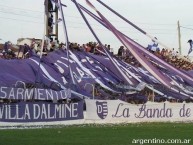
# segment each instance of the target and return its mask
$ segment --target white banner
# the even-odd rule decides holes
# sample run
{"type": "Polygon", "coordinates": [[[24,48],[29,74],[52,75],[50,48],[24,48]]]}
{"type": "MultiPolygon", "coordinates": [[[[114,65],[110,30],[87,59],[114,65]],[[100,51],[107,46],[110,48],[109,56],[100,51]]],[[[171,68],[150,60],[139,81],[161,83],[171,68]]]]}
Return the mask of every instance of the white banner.
{"type": "Polygon", "coordinates": [[[131,104],[118,100],[86,100],[86,114],[85,121],[87,122],[94,123],[92,122],[99,123],[109,123],[130,122],[163,122],[172,121],[170,122],[179,121],[193,121],[193,104],[191,103],[172,103],[168,102],[160,103],[147,102],[146,104],[134,105],[136,104],[131,104]]]}

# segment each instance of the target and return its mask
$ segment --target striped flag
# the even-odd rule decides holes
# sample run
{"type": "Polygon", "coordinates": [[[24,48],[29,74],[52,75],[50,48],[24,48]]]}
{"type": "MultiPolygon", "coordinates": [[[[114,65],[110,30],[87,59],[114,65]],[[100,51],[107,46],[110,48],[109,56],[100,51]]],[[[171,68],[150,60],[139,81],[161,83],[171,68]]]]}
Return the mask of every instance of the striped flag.
{"type": "Polygon", "coordinates": [[[89,0],[86,0],[86,3],[96,11],[98,10],[92,5],[92,4],[89,0]]]}

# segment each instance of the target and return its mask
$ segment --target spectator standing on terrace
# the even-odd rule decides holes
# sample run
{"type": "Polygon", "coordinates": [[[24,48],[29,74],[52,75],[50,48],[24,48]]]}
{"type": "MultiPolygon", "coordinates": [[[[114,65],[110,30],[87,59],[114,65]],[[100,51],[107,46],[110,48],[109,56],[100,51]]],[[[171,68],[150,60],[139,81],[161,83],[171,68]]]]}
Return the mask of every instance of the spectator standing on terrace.
{"type": "MultiPolygon", "coordinates": [[[[36,51],[38,51],[39,47],[40,47],[41,50],[40,42],[39,44],[37,43],[36,42],[35,38],[33,38],[30,45],[30,50],[29,50],[31,54],[34,53],[35,55],[36,51]],[[35,45],[37,45],[37,48],[35,48],[35,45]],[[37,49],[38,50],[36,50],[36,49],[37,49]]],[[[27,46],[29,47],[28,44],[27,46]]]]}
{"type": "Polygon", "coordinates": [[[91,48],[90,53],[95,53],[96,42],[92,42],[91,44],[91,48]]]}
{"type": "Polygon", "coordinates": [[[10,49],[11,43],[12,42],[9,41],[5,42],[3,50],[3,55],[6,55],[7,54],[9,49],[10,49]]]}
{"type": "Polygon", "coordinates": [[[33,47],[29,47],[29,45],[25,44],[24,45],[24,50],[22,58],[27,58],[31,57],[36,54],[35,48],[33,47]]]}
{"type": "Polygon", "coordinates": [[[56,37],[54,43],[55,41],[55,45],[54,50],[60,49],[59,48],[59,41],[56,37]]]}
{"type": "Polygon", "coordinates": [[[118,56],[121,57],[123,56],[124,50],[124,46],[120,46],[120,48],[118,50],[118,56]]]}
{"type": "Polygon", "coordinates": [[[82,44],[82,46],[80,46],[80,51],[85,51],[86,46],[84,45],[86,44],[82,44]]]}
{"type": "Polygon", "coordinates": [[[122,54],[123,58],[126,58],[127,54],[127,49],[125,48],[123,48],[123,53],[122,54]]]}
{"type": "MultiPolygon", "coordinates": [[[[148,45],[147,49],[152,52],[154,53],[155,52],[160,50],[158,46],[158,43],[156,41],[152,40],[152,42],[148,45]]],[[[157,40],[156,36],[155,39],[157,40]]]]}
{"type": "Polygon", "coordinates": [[[0,58],[3,58],[3,53],[0,52],[0,58]]]}
{"type": "Polygon", "coordinates": [[[107,48],[109,51],[110,52],[113,54],[113,47],[112,49],[110,45],[107,45],[107,48]]]}
{"type": "Polygon", "coordinates": [[[161,53],[160,53],[162,57],[163,58],[164,58],[166,51],[164,48],[162,48],[161,53]]]}
{"type": "Polygon", "coordinates": [[[110,45],[107,45],[107,49],[109,50],[110,53],[111,47],[110,49],[110,45]]]}
{"type": "Polygon", "coordinates": [[[98,55],[103,55],[104,53],[104,51],[102,47],[98,44],[96,45],[95,54],[98,55]]]}
{"type": "Polygon", "coordinates": [[[126,55],[126,57],[130,56],[131,54],[129,50],[130,49],[126,49],[125,51],[126,55]]]}
{"type": "Polygon", "coordinates": [[[171,52],[172,58],[176,56],[176,50],[175,52],[174,47],[171,52]]]}
{"type": "Polygon", "coordinates": [[[36,44],[35,38],[33,38],[31,42],[30,48],[33,49],[35,48],[35,44],[36,44]]]}
{"type": "Polygon", "coordinates": [[[87,43],[86,48],[86,52],[90,52],[91,50],[91,43],[89,43],[91,42],[87,43]]]}
{"type": "Polygon", "coordinates": [[[2,53],[4,58],[9,59],[15,58],[16,55],[15,54],[12,50],[11,47],[12,43],[10,41],[6,41],[8,42],[5,42],[4,47],[2,53]]]}
{"type": "MultiPolygon", "coordinates": [[[[27,58],[29,55],[29,46],[26,44],[25,43],[23,47],[24,51],[23,49],[23,54],[22,58],[27,58]]],[[[34,48],[32,47],[31,47],[32,49],[34,48]]]]}
{"type": "Polygon", "coordinates": [[[57,49],[57,41],[56,41],[52,39],[50,42],[50,50],[51,52],[57,49]]]}
{"type": "Polygon", "coordinates": [[[74,43],[73,45],[73,49],[77,51],[80,51],[80,45],[78,43],[74,43]]]}
{"type": "Polygon", "coordinates": [[[192,51],[193,49],[192,48],[193,42],[190,38],[190,41],[189,39],[187,43],[189,43],[190,47],[188,54],[189,55],[192,51]]]}

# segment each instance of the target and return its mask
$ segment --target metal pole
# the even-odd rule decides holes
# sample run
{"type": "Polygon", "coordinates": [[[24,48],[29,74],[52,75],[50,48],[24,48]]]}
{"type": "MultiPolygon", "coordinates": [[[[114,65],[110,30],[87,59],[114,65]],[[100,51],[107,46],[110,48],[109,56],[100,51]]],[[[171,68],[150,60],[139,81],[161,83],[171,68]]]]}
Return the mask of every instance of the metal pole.
{"type": "Polygon", "coordinates": [[[181,56],[181,35],[180,26],[180,22],[179,21],[177,22],[178,28],[178,36],[179,48],[179,53],[181,56]]]}
{"type": "Polygon", "coordinates": [[[45,27],[44,29],[46,29],[46,34],[45,34],[47,38],[49,36],[48,27],[48,0],[45,0],[44,5],[45,3],[45,21],[47,22],[44,23],[45,27]]]}
{"type": "MultiPolygon", "coordinates": [[[[56,37],[58,41],[58,24],[59,23],[55,24],[55,36],[56,34],[55,39],[56,37]]],[[[59,8],[55,7],[55,22],[57,22],[58,18],[58,9],[59,8]]]]}

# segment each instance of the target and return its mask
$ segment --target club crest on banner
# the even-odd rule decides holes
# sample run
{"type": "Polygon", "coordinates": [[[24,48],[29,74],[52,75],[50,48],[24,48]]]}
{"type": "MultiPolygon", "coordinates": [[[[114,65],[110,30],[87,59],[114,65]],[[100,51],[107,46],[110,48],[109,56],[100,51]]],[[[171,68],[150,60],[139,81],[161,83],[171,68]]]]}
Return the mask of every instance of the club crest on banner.
{"type": "Polygon", "coordinates": [[[108,109],[107,102],[102,102],[96,101],[97,113],[97,114],[101,119],[105,119],[107,117],[108,113],[108,109]]]}

